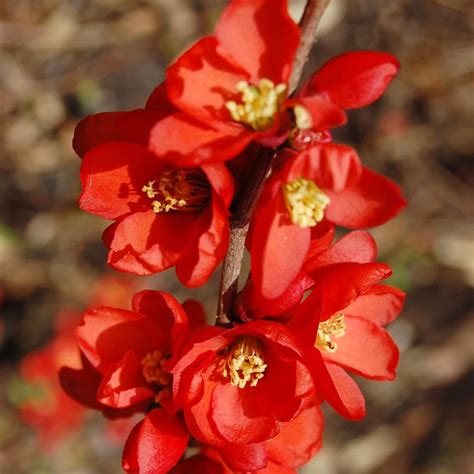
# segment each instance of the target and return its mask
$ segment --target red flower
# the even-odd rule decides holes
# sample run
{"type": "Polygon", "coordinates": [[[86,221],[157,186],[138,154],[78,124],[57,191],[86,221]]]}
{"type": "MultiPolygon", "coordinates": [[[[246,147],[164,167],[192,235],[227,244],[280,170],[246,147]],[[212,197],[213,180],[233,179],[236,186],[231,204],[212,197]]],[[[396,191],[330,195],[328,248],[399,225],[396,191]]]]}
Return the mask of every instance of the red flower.
{"type": "Polygon", "coordinates": [[[402,308],[405,294],[399,289],[379,284],[379,281],[389,276],[392,271],[386,265],[374,263],[347,263],[329,266],[319,277],[311,294],[293,314],[289,325],[299,336],[308,349],[308,358],[312,359],[313,367],[318,376],[322,396],[342,415],[352,419],[359,419],[365,415],[365,405],[363,397],[355,382],[346,374],[345,369],[369,379],[382,380],[393,380],[399,356],[398,350],[388,332],[382,327],[396,318],[402,308]],[[318,327],[316,332],[310,328],[318,327]]]}
{"type": "Polygon", "coordinates": [[[287,138],[291,124],[287,108],[294,108],[297,122],[305,122],[303,126],[323,130],[346,123],[345,113],[331,102],[312,96],[306,109],[305,99],[288,99],[288,85],[294,58],[300,39],[300,31],[288,14],[286,0],[233,0],[223,13],[217,25],[214,36],[206,37],[199,41],[180,57],[167,71],[167,89],[169,99],[178,110],[157,123],[151,132],[150,147],[158,155],[182,166],[190,166],[216,160],[226,160],[235,156],[252,141],[272,147],[281,144],[287,138]]]}
{"type": "Polygon", "coordinates": [[[145,290],[134,295],[132,302],[132,311],[106,307],[96,308],[85,313],[82,323],[77,330],[77,336],[80,349],[93,367],[100,375],[101,381],[95,397],[99,403],[117,409],[125,409],[136,405],[143,406],[143,402],[152,403],[169,404],[171,375],[164,367],[165,362],[182,343],[190,329],[187,314],[174,297],[167,293],[145,290]]]}
{"type": "Polygon", "coordinates": [[[255,470],[264,466],[267,458],[265,442],[277,435],[282,424],[291,421],[310,404],[316,402],[313,382],[310,376],[297,341],[291,331],[282,324],[266,321],[256,321],[227,330],[216,327],[208,327],[194,335],[193,342],[170,363],[173,376],[173,399],[176,409],[182,407],[189,430],[196,439],[206,444],[218,447],[220,452],[234,470],[255,470]],[[248,455],[242,456],[242,449],[250,450],[248,455]]]}
{"type": "Polygon", "coordinates": [[[82,162],[81,175],[83,189],[80,199],[80,208],[89,212],[116,221],[104,232],[104,241],[110,249],[108,262],[116,269],[142,275],[157,273],[175,265],[178,278],[186,285],[192,287],[200,285],[206,281],[224,256],[227,249],[229,236],[228,209],[233,193],[233,179],[224,164],[218,162],[193,169],[180,169],[158,160],[142,145],[113,142],[97,146],[87,153],[82,162]]]}
{"type": "Polygon", "coordinates": [[[406,204],[397,185],[389,179],[362,166],[358,156],[354,150],[346,146],[334,144],[320,144],[297,153],[286,149],[278,156],[283,165],[267,182],[252,221],[253,227],[250,242],[252,278],[257,289],[263,296],[272,299],[280,296],[299,273],[310,248],[312,229],[325,219],[334,224],[350,228],[362,228],[380,225],[396,215],[406,204]]]}

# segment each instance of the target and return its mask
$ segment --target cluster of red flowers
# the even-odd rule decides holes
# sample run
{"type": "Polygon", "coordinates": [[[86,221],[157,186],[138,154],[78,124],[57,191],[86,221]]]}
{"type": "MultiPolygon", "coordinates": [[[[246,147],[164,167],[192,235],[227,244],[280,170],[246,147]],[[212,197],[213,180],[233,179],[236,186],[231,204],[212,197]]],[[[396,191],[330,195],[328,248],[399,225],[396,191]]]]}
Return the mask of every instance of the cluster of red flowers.
{"type": "Polygon", "coordinates": [[[272,170],[254,211],[246,243],[251,257],[251,273],[235,304],[230,326],[207,325],[203,307],[192,299],[181,304],[169,293],[147,290],[134,295],[130,310],[102,307],[86,312],[76,333],[82,356],[82,368],[63,368],[60,379],[65,390],[84,405],[102,410],[107,417],[124,417],[141,411],[145,416],[130,433],[123,452],[123,469],[132,474],[241,472],[293,473],[320,449],[323,421],[320,406],[324,401],[349,420],[365,416],[364,398],[350,373],[377,380],[393,380],[399,356],[397,348],[384,326],[397,317],[405,300],[402,290],[380,283],[392,273],[387,265],[376,262],[376,243],[366,231],[354,230],[334,242],[335,225],[355,229],[377,226],[396,216],[406,204],[396,183],[362,165],[356,150],[333,142],[330,130],[346,123],[346,110],[366,106],[381,96],[400,66],[390,53],[363,51],[346,53],[327,62],[294,93],[288,87],[301,30],[288,15],[286,0],[232,0],[219,20],[214,34],[198,41],[167,69],[166,80],[153,91],[144,109],[99,114],[82,119],[76,130],[73,147],[82,158],[80,209],[113,221],[103,234],[111,267],[138,275],[154,274],[175,266],[178,279],[189,288],[205,284],[227,253],[234,200],[247,191],[247,181],[264,153],[274,153],[272,170]],[[185,456],[190,442],[198,454],[185,456]]]}

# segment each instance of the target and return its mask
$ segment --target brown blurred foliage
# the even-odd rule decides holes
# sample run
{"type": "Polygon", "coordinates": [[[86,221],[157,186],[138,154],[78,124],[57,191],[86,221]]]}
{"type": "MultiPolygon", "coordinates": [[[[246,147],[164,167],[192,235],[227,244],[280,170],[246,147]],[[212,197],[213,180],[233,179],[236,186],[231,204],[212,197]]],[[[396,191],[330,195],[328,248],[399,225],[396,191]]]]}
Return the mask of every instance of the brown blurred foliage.
{"type": "MultiPolygon", "coordinates": [[[[474,233],[472,187],[474,183],[473,151],[474,14],[470,0],[332,0],[307,69],[307,74],[335,54],[354,49],[378,49],[395,53],[403,64],[400,74],[382,99],[366,109],[351,112],[348,125],[336,133],[336,139],[355,146],[366,164],[400,182],[410,203],[403,215],[373,232],[380,248],[380,259],[394,266],[391,283],[408,291],[407,309],[391,329],[403,353],[397,381],[392,383],[363,383],[368,403],[367,419],[356,424],[328,415],[324,449],[302,472],[332,474],[384,473],[389,474],[470,474],[474,470],[473,413],[473,335],[474,233]]],[[[166,65],[194,40],[211,31],[225,1],[219,0],[1,0],[0,5],[0,259],[0,315],[0,473],[119,473],[120,450],[104,443],[96,418],[92,417],[84,429],[51,453],[41,453],[32,432],[20,423],[15,412],[15,399],[18,395],[17,363],[24,355],[45,343],[51,334],[54,314],[63,306],[84,308],[92,285],[105,271],[106,254],[99,236],[106,222],[77,210],[79,160],[70,149],[74,126],[82,116],[100,111],[141,107],[152,88],[162,80],[166,65]]],[[[139,286],[176,291],[181,298],[187,295],[170,272],[157,277],[139,280],[139,286]]],[[[197,292],[213,312],[216,279],[197,292]]],[[[295,0],[290,3],[296,18],[304,2],[295,0]]]]}

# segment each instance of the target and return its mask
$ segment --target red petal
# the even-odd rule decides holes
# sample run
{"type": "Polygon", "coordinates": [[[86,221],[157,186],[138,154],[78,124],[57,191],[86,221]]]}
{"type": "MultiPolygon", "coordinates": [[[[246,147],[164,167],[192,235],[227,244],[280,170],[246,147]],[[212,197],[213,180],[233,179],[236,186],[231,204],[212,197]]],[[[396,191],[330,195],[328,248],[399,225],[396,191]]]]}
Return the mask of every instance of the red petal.
{"type": "Polygon", "coordinates": [[[353,420],[359,420],[365,416],[365,401],[363,395],[355,381],[341,368],[334,364],[327,363],[326,366],[330,375],[336,391],[337,391],[337,395],[342,403],[342,407],[337,403],[332,402],[328,398],[328,401],[341,415],[353,420]]]}
{"type": "Polygon", "coordinates": [[[108,263],[119,270],[140,275],[146,275],[162,271],[174,265],[191,244],[195,228],[196,217],[195,213],[186,212],[166,213],[157,214],[150,210],[146,212],[137,212],[124,218],[115,229],[110,245],[108,263]]]}
{"type": "Polygon", "coordinates": [[[151,133],[149,147],[157,156],[170,161],[177,166],[186,166],[195,167],[205,163],[227,160],[236,156],[248,145],[256,133],[238,124],[214,123],[212,128],[208,125],[197,121],[180,112],[167,117],[156,124],[151,133]]]}
{"type": "Polygon", "coordinates": [[[265,443],[258,443],[256,444],[245,445],[239,444],[227,444],[219,448],[218,451],[224,462],[233,470],[229,472],[256,472],[261,473],[260,469],[265,467],[267,463],[267,455],[265,445],[265,443]]]}
{"type": "Polygon", "coordinates": [[[202,169],[209,181],[213,189],[222,201],[225,208],[229,207],[232,201],[234,194],[234,180],[229,170],[225,164],[221,162],[216,162],[215,163],[211,163],[202,166],[202,169]]]}
{"type": "Polygon", "coordinates": [[[201,215],[196,227],[196,238],[191,244],[189,250],[177,263],[176,268],[176,272],[179,279],[185,286],[192,287],[200,286],[206,282],[220,263],[224,258],[228,248],[230,231],[229,226],[228,214],[219,198],[214,194],[212,201],[212,205],[201,215]]]}
{"type": "Polygon", "coordinates": [[[383,326],[393,321],[399,314],[402,310],[406,295],[400,289],[385,285],[374,285],[368,292],[358,297],[354,302],[344,309],[344,314],[359,316],[372,321],[379,326],[383,326]]]}
{"type": "Polygon", "coordinates": [[[337,225],[339,225],[350,228],[365,228],[377,226],[382,224],[394,217],[406,206],[406,202],[401,193],[399,186],[391,180],[364,167],[359,182],[336,193],[328,192],[331,202],[326,211],[326,217],[337,225]]]}
{"type": "Polygon", "coordinates": [[[136,426],[131,432],[124,449],[122,461],[122,466],[125,471],[130,473],[149,474],[165,474],[178,462],[186,449],[189,436],[182,422],[176,417],[171,418],[163,409],[154,409],[146,415],[145,419],[136,426]]]}
{"type": "Polygon", "coordinates": [[[293,224],[288,215],[281,192],[279,192],[272,203],[257,210],[254,214],[251,249],[251,274],[256,288],[265,298],[272,299],[279,297],[297,276],[301,269],[310,244],[310,228],[302,228],[293,224]]]}
{"type": "Polygon", "coordinates": [[[116,219],[136,211],[150,208],[150,203],[145,194],[141,191],[142,187],[159,175],[163,165],[144,146],[126,143],[107,143],[90,151],[83,159],[81,166],[82,193],[79,200],[79,205],[81,209],[108,219],[116,219]]]}
{"type": "Polygon", "coordinates": [[[323,131],[344,125],[347,121],[347,117],[344,111],[332,103],[319,97],[307,97],[303,98],[298,98],[287,101],[287,105],[291,107],[298,105],[302,106],[310,113],[312,122],[310,128],[317,131],[323,131]]]}
{"type": "Polygon", "coordinates": [[[169,114],[177,111],[175,107],[171,103],[168,98],[167,91],[167,84],[165,80],[153,90],[146,103],[145,109],[157,110],[163,113],[169,114]]]}
{"type": "Polygon", "coordinates": [[[226,474],[225,468],[222,463],[209,458],[209,457],[199,454],[185,459],[180,461],[178,465],[171,471],[170,470],[171,474],[188,474],[192,473],[205,474],[226,474]]]}
{"type": "Polygon", "coordinates": [[[166,350],[171,351],[171,338],[174,343],[187,336],[189,329],[189,324],[187,314],[176,298],[170,294],[165,292],[149,290],[143,290],[133,296],[132,303],[132,310],[143,315],[156,322],[165,336],[169,341],[166,345],[166,350]]]}
{"type": "Polygon", "coordinates": [[[231,121],[230,114],[224,104],[229,100],[238,98],[239,94],[236,88],[238,82],[249,78],[248,73],[238,65],[225,56],[217,41],[214,37],[205,37],[196,43],[180,57],[167,70],[168,97],[179,109],[192,117],[205,123],[212,121],[231,121]]]}
{"type": "Polygon", "coordinates": [[[138,109],[127,112],[107,112],[89,116],[81,120],[76,127],[73,142],[73,147],[77,154],[82,157],[93,148],[99,145],[109,142],[124,142],[147,145],[152,127],[162,118],[167,114],[163,111],[157,111],[138,109]]]}
{"type": "Polygon", "coordinates": [[[345,315],[345,321],[347,326],[345,335],[334,340],[338,345],[337,349],[334,353],[324,352],[322,357],[367,378],[379,380],[393,380],[395,377],[395,371],[398,364],[399,356],[399,352],[388,332],[371,321],[362,318],[345,315]]]}
{"type": "MultiPolygon", "coordinates": [[[[359,158],[355,150],[347,146],[330,143],[329,144],[317,145],[311,147],[297,154],[293,160],[289,161],[283,173],[285,181],[289,182],[301,177],[313,180],[315,183],[332,197],[332,194],[328,191],[339,192],[351,185],[354,185],[359,182],[362,170],[359,158]]],[[[326,216],[333,203],[331,203],[326,212],[326,216]]],[[[283,156],[289,153],[283,152],[283,156]]]]}
{"type": "Polygon", "coordinates": [[[182,305],[187,315],[192,329],[195,329],[199,327],[207,325],[207,317],[206,312],[202,304],[197,301],[192,299],[188,299],[182,305]]]}
{"type": "Polygon", "coordinates": [[[290,17],[287,10],[287,2],[283,0],[233,0],[223,13],[216,28],[216,36],[219,41],[235,60],[249,72],[252,80],[256,82],[261,78],[268,78],[276,83],[287,82],[290,75],[296,50],[299,44],[300,36],[299,28],[290,17]]]}
{"type": "Polygon", "coordinates": [[[316,255],[311,259],[307,260],[304,267],[304,272],[312,273],[317,269],[328,265],[347,262],[364,263],[374,262],[377,252],[376,244],[373,238],[369,233],[362,231],[354,231],[344,236],[328,249],[316,255]]]}
{"type": "Polygon", "coordinates": [[[140,362],[133,351],[127,351],[123,359],[116,369],[112,369],[109,373],[105,374],[97,392],[97,400],[103,404],[115,408],[127,408],[143,401],[153,399],[156,393],[151,390],[144,377],[142,371],[142,366],[140,362]]]}
{"type": "Polygon", "coordinates": [[[320,406],[314,406],[305,410],[297,417],[291,421],[283,424],[279,433],[276,437],[267,442],[266,446],[268,455],[271,459],[283,465],[296,468],[308,462],[319,450],[322,444],[322,437],[324,425],[324,419],[320,406]]]}
{"type": "Polygon", "coordinates": [[[149,352],[162,347],[166,339],[159,326],[153,321],[134,312],[113,308],[104,307],[88,311],[84,315],[83,321],[76,331],[79,347],[96,369],[102,371],[119,362],[128,350],[133,350],[140,359],[149,352]]]}
{"type": "Polygon", "coordinates": [[[399,62],[395,57],[387,53],[368,51],[357,51],[343,54],[330,60],[311,76],[304,86],[299,96],[310,96],[321,93],[326,94],[331,101],[338,106],[345,109],[351,109],[366,106],[380,97],[396,74],[399,68],[399,62]]]}

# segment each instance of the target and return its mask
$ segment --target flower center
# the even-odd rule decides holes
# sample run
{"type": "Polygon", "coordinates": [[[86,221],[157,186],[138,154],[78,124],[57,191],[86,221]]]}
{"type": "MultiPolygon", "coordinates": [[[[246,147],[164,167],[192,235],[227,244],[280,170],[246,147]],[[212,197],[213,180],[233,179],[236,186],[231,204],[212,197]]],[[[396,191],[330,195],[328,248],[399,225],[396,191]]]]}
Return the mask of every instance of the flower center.
{"type": "Polygon", "coordinates": [[[171,383],[172,378],[171,374],[164,369],[163,366],[166,360],[161,351],[157,350],[146,354],[141,362],[143,375],[148,383],[153,383],[159,386],[159,391],[155,398],[155,402],[158,403],[169,394],[169,390],[167,388],[171,383]]]}
{"type": "Polygon", "coordinates": [[[285,184],[282,188],[285,201],[292,222],[296,225],[303,228],[316,226],[324,217],[324,210],[330,202],[330,198],[311,180],[303,178],[299,178],[291,182],[285,184]]]}
{"type": "Polygon", "coordinates": [[[255,387],[264,376],[265,371],[267,367],[262,357],[260,344],[255,338],[249,337],[240,337],[233,344],[227,357],[226,363],[222,373],[225,377],[229,377],[232,385],[243,388],[249,383],[251,387],[255,387]]]}
{"type": "Polygon", "coordinates": [[[315,345],[315,347],[326,352],[334,353],[339,345],[331,340],[331,337],[339,338],[345,335],[346,331],[346,325],[344,321],[344,314],[340,313],[337,313],[325,321],[319,323],[315,345]]]}
{"type": "Polygon", "coordinates": [[[287,86],[284,82],[275,85],[270,79],[261,79],[258,86],[252,85],[245,81],[240,81],[235,88],[241,93],[241,99],[242,103],[231,101],[226,102],[226,107],[235,121],[243,123],[258,131],[267,130],[273,126],[275,116],[279,111],[286,97],[287,91],[287,86]]]}
{"type": "Polygon", "coordinates": [[[177,169],[173,168],[162,172],[158,180],[150,181],[142,187],[142,192],[146,194],[148,198],[153,199],[151,205],[153,212],[157,213],[175,211],[199,211],[206,205],[210,198],[211,191],[209,183],[201,170],[195,169],[177,169]]]}

